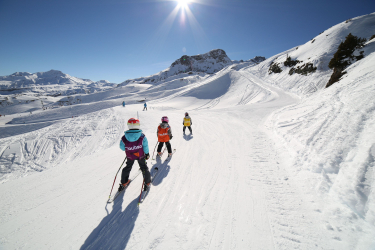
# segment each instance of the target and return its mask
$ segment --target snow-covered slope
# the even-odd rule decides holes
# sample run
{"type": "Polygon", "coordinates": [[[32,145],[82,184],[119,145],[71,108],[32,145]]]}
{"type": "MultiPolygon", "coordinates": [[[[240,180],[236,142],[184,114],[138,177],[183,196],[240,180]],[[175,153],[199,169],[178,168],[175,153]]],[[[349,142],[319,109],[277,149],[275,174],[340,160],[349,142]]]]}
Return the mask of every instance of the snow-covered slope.
{"type": "MultiPolygon", "coordinates": [[[[290,173],[296,176],[305,195],[309,197],[320,197],[317,203],[311,204],[325,219],[325,226],[333,232],[344,232],[348,249],[353,249],[364,243],[368,246],[374,243],[375,213],[375,101],[375,54],[374,52],[347,68],[347,73],[341,81],[295,105],[290,106],[276,112],[271,119],[272,127],[276,135],[282,137],[285,144],[296,158],[290,173]],[[372,238],[360,238],[356,232],[372,232],[372,238]]],[[[341,236],[336,240],[345,241],[341,236]]]]}
{"type": "MultiPolygon", "coordinates": [[[[347,20],[328,29],[304,44],[278,54],[269,58],[255,67],[249,68],[249,71],[254,74],[270,83],[283,89],[297,94],[300,96],[308,96],[325,87],[332,73],[332,69],[329,69],[328,64],[337,50],[341,42],[345,41],[345,37],[350,33],[355,36],[369,40],[371,36],[375,34],[375,13],[358,17],[347,20]],[[289,74],[291,67],[285,66],[284,63],[288,56],[293,60],[301,61],[293,68],[301,67],[310,63],[317,68],[315,72],[307,75],[303,75],[295,73],[292,75],[289,74]],[[270,74],[269,68],[272,63],[277,64],[283,72],[270,74]]],[[[375,50],[374,43],[364,49],[366,57],[375,50]]]]}
{"type": "MultiPolygon", "coordinates": [[[[172,75],[154,84],[139,84],[131,82],[106,91],[80,96],[80,103],[37,112],[0,117],[0,200],[0,248],[9,249],[374,249],[375,221],[375,159],[374,80],[375,54],[371,40],[366,48],[366,57],[350,66],[342,79],[327,89],[323,88],[323,80],[328,80],[331,71],[319,69],[308,76],[292,75],[284,72],[268,75],[270,61],[243,67],[230,63],[214,74],[195,72],[172,75]],[[125,157],[118,144],[129,118],[139,116],[142,130],[148,138],[151,156],[157,142],[156,129],[163,115],[168,115],[173,134],[172,147],[178,149],[171,161],[149,159],[148,168],[158,167],[160,172],[143,204],[136,206],[143,180],[140,174],[113,204],[106,204],[115,175],[125,157]],[[187,110],[193,120],[193,134],[182,135],[182,118],[187,110]],[[148,102],[148,111],[142,112],[144,100],[148,102]],[[311,83],[317,88],[312,91],[305,90],[311,83]],[[125,99],[126,107],[119,106],[125,99]],[[284,90],[296,92],[299,97],[284,90]]],[[[330,40],[338,42],[354,24],[357,30],[365,30],[374,19],[372,14],[331,27],[330,40]]],[[[320,47],[308,47],[318,42],[318,36],[316,41],[288,51],[306,51],[298,56],[298,61],[316,55],[316,65],[328,65],[329,55],[321,56],[320,47]]],[[[321,39],[321,43],[332,56],[335,51],[321,39]]],[[[137,175],[138,166],[136,162],[130,176],[137,175]]],[[[121,176],[117,176],[116,187],[121,176]]]]}

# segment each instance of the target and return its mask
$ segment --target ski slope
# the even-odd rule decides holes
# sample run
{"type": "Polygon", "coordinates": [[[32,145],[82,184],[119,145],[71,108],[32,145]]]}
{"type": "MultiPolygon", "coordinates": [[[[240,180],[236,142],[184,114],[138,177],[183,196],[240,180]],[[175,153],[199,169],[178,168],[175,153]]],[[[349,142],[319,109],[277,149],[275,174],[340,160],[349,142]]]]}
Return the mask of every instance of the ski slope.
{"type": "MultiPolygon", "coordinates": [[[[174,89],[168,97],[164,97],[151,89],[142,90],[136,96],[147,95],[147,91],[161,97],[149,102],[149,110],[142,112],[143,105],[134,103],[124,108],[118,105],[106,109],[109,100],[104,100],[82,105],[85,109],[74,107],[77,117],[69,118],[69,107],[62,108],[52,116],[47,112],[21,118],[14,128],[18,130],[24,126],[28,131],[1,139],[2,151],[1,162],[12,170],[4,175],[0,191],[1,203],[0,227],[1,245],[4,249],[267,249],[350,249],[344,235],[336,231],[327,230],[324,219],[313,205],[315,200],[301,192],[300,181],[291,174],[292,155],[277,140],[268,122],[274,111],[297,103],[299,99],[267,84],[245,70],[234,71],[225,69],[213,77],[174,89]],[[119,141],[126,127],[126,120],[138,114],[141,121],[141,127],[148,138],[150,150],[154,149],[157,140],[156,129],[162,116],[168,115],[174,136],[171,143],[178,150],[169,163],[149,160],[148,164],[150,168],[158,166],[161,171],[144,203],[137,207],[142,180],[140,175],[112,205],[106,203],[115,174],[124,158],[124,154],[119,148],[119,141]],[[185,111],[189,112],[193,120],[193,135],[182,135],[182,119],[185,111]],[[208,85],[217,87],[216,93],[210,93],[208,85]]],[[[136,163],[130,176],[137,174],[136,163]]]]}

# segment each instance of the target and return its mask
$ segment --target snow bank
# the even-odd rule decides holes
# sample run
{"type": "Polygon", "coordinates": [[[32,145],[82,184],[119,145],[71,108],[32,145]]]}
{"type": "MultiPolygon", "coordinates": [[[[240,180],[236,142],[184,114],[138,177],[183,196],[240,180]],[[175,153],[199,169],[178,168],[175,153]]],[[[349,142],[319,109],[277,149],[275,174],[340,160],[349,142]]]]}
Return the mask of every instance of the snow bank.
{"type": "MultiPolygon", "coordinates": [[[[353,35],[369,40],[370,37],[375,34],[374,26],[375,24],[375,13],[358,17],[345,21],[326,30],[306,43],[278,54],[269,58],[257,66],[249,68],[248,71],[258,76],[264,80],[287,91],[297,94],[302,97],[310,95],[325,87],[333,71],[327,67],[337,49],[340,43],[344,41],[346,36],[350,33],[353,35]],[[301,61],[295,67],[301,66],[305,64],[310,63],[318,69],[314,73],[310,73],[306,76],[295,73],[289,76],[290,67],[283,65],[288,56],[293,60],[301,61]],[[278,64],[282,71],[281,73],[269,73],[270,63],[278,64]]],[[[375,51],[365,49],[365,55],[375,51]]]]}
{"type": "Polygon", "coordinates": [[[332,230],[343,230],[354,248],[365,249],[371,245],[375,231],[375,159],[374,155],[375,145],[375,70],[375,52],[350,66],[342,80],[312,96],[303,100],[298,104],[287,107],[275,113],[272,119],[276,134],[281,136],[287,144],[285,144],[296,156],[293,172],[302,180],[308,183],[304,191],[312,196],[319,196],[320,205],[325,216],[327,223],[332,230]],[[342,227],[343,223],[351,226],[342,227]]]}

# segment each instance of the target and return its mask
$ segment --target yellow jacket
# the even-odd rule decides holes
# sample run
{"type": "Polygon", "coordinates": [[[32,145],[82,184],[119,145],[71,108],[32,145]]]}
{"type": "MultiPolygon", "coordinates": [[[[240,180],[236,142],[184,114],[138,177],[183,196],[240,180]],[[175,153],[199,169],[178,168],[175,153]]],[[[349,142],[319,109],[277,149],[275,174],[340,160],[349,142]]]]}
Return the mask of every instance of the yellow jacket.
{"type": "Polygon", "coordinates": [[[186,126],[191,126],[192,125],[192,121],[190,117],[191,116],[185,116],[183,120],[183,125],[186,126]]]}

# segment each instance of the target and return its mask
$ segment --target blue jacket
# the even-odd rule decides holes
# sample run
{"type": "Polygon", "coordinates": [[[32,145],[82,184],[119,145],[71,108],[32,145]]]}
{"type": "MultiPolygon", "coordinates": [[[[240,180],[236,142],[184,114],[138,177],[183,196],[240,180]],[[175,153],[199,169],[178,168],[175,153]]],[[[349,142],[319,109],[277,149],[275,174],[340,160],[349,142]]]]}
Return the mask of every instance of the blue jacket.
{"type": "Polygon", "coordinates": [[[147,107],[147,105],[148,104],[144,103],[144,107],[147,107]]]}
{"type": "MultiPolygon", "coordinates": [[[[128,141],[132,142],[136,141],[140,138],[142,134],[142,130],[138,130],[138,129],[136,130],[131,130],[125,131],[125,137],[128,141]]],[[[149,152],[148,141],[146,137],[146,135],[143,140],[142,146],[143,144],[143,150],[145,154],[148,154],[149,152]]],[[[120,141],[120,149],[123,151],[125,151],[125,146],[121,139],[120,141]]]]}

